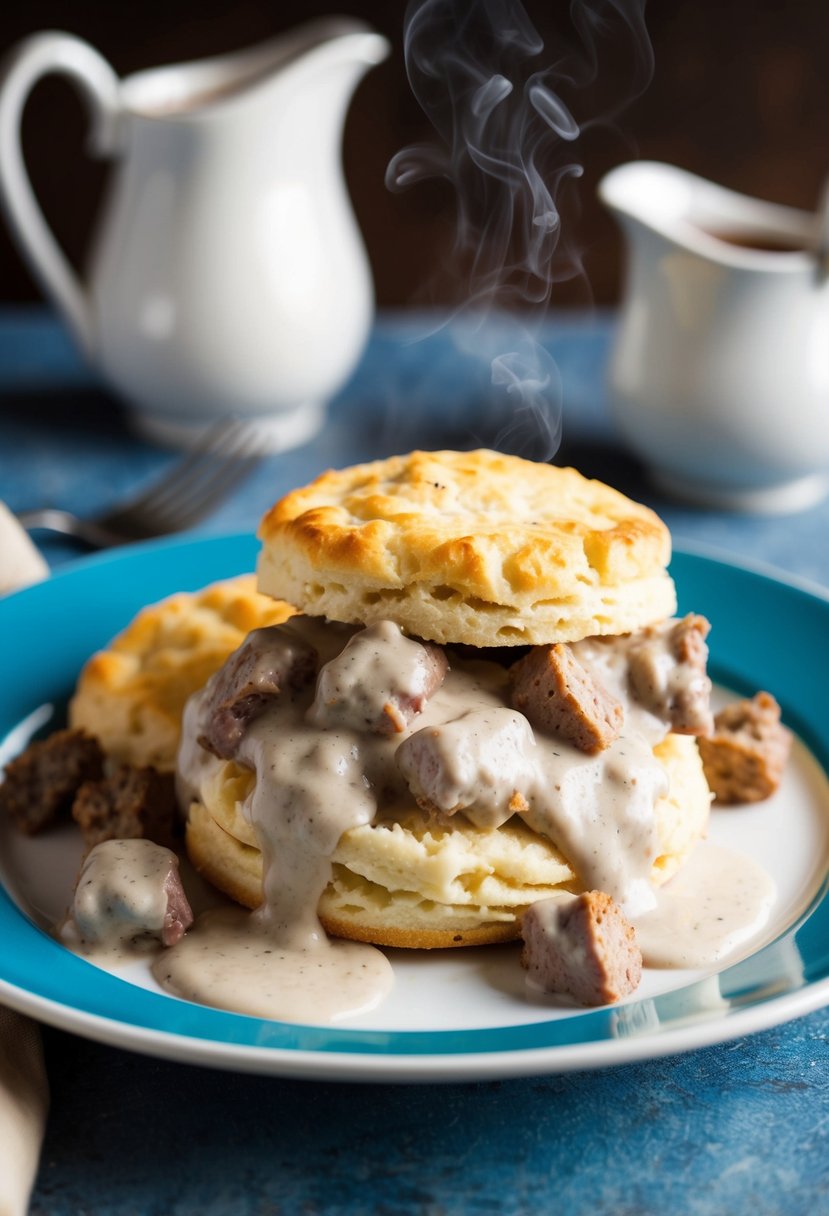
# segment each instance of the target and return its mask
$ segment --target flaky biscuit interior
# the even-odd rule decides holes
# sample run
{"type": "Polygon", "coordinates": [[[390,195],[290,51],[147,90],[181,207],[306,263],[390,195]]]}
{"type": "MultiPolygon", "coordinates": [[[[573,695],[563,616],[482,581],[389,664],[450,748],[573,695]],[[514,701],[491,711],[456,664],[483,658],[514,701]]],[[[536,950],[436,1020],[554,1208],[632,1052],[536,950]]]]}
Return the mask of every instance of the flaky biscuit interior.
{"type": "MultiPolygon", "coordinates": [[[[578,879],[568,862],[552,842],[532,831],[516,816],[494,832],[475,828],[460,814],[449,820],[425,816],[413,807],[344,833],[332,857],[332,879],[317,909],[324,927],[333,935],[385,945],[428,949],[513,940],[519,935],[521,915],[531,903],[562,890],[578,889],[578,879]]],[[[239,902],[254,909],[261,901],[262,857],[243,807],[255,780],[253,773],[230,762],[216,762],[202,786],[202,801],[191,805],[187,829],[187,849],[193,863],[212,883],[239,902]]],[[[711,799],[694,738],[669,734],[654,750],[669,775],[669,792],[655,806],[659,852],[653,867],[652,880],[660,885],[675,873],[706,829],[711,799]]]]}
{"type": "Polygon", "coordinates": [[[310,485],[287,495],[264,516],[259,532],[264,546],[258,564],[260,590],[290,601],[307,614],[358,624],[390,618],[414,635],[442,643],[464,643],[480,647],[537,644],[624,633],[671,616],[676,608],[675,589],[666,568],[670,557],[669,531],[655,513],[599,481],[589,480],[575,470],[531,462],[485,450],[469,452],[419,452],[323,474],[310,485]]]}
{"type": "Polygon", "coordinates": [[[108,647],[92,656],[83,668],[69,708],[69,724],[95,735],[111,759],[138,765],[154,765],[165,772],[174,769],[185,701],[202,686],[253,629],[287,620],[295,610],[258,592],[254,574],[246,574],[191,593],[179,593],[144,609],[108,647]]]}

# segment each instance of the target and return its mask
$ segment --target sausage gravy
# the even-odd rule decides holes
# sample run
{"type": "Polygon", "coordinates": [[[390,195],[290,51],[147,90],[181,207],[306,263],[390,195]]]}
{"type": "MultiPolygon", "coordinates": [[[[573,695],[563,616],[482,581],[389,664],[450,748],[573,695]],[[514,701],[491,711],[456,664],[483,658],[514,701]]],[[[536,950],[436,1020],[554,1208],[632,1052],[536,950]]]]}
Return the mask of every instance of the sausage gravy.
{"type": "Polygon", "coordinates": [[[622,702],[625,717],[619,737],[595,756],[537,730],[510,703],[509,674],[493,661],[462,656],[409,639],[390,621],[361,630],[301,617],[251,635],[237,701],[227,677],[219,673],[186,706],[178,772],[180,799],[185,810],[222,755],[255,772],[257,781],[242,811],[253,827],[264,860],[263,905],[253,914],[236,908],[206,913],[182,940],[161,953],[152,967],[160,984],[186,999],[261,1016],[309,1022],[333,1022],[376,1005],[392,985],[392,970],[383,953],[371,946],[328,940],[317,918],[317,905],[331,875],[330,857],[343,833],[416,799],[447,816],[462,815],[483,830],[495,829],[515,814],[561,849],[578,875],[579,888],[605,890],[642,931],[645,959],[659,966],[701,966],[718,959],[760,927],[772,901],[770,882],[755,866],[731,855],[695,865],[675,890],[656,892],[649,877],[658,849],[654,805],[668,790],[667,774],[652,749],[672,728],[671,714],[678,698],[695,713],[707,712],[708,678],[678,663],[665,642],[666,625],[629,637],[578,642],[571,648],[581,664],[622,702]],[[649,676],[635,688],[630,676],[633,645],[636,668],[649,676]],[[316,676],[301,677],[312,651],[316,676]]]}

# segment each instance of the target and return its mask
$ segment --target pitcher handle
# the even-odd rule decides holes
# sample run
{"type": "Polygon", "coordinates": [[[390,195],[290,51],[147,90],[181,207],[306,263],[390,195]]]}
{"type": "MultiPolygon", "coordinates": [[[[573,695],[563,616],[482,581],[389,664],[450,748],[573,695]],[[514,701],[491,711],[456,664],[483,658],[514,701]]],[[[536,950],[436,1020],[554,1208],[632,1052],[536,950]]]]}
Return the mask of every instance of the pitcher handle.
{"type": "Polygon", "coordinates": [[[22,114],[30,91],[40,78],[51,72],[69,77],[78,87],[89,108],[92,122],[88,149],[94,156],[112,155],[117,149],[120,108],[120,81],[106,60],[86,42],[62,32],[41,32],[26,39],[13,49],[0,70],[0,198],[11,226],[37,280],[62,313],[79,344],[88,356],[93,352],[93,324],[87,292],[57,242],[37,202],[24,163],[20,138],[22,114]]]}

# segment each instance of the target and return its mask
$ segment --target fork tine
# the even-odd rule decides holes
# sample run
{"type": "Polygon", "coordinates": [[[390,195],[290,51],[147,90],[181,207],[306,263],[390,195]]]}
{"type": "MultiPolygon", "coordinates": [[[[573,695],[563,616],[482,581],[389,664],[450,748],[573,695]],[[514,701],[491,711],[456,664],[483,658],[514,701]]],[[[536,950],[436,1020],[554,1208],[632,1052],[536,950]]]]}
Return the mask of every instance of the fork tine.
{"type": "Polygon", "coordinates": [[[169,494],[176,494],[180,486],[187,483],[193,475],[201,475],[206,464],[210,464],[225,448],[226,444],[234,444],[247,429],[245,424],[237,420],[224,419],[207,429],[198,443],[185,458],[174,463],[160,479],[121,504],[112,513],[107,515],[107,521],[114,524],[122,515],[138,513],[162,503],[169,494]]]}
{"type": "Polygon", "coordinates": [[[233,431],[229,431],[220,449],[204,451],[198,461],[190,462],[189,467],[179,475],[162,484],[157,494],[146,504],[148,508],[160,514],[177,515],[191,496],[205,493],[208,486],[224,467],[232,464],[247,455],[256,455],[257,459],[261,457],[263,445],[248,428],[241,427],[233,431]]]}
{"type": "Polygon", "coordinates": [[[98,522],[115,531],[122,530],[133,537],[163,534],[183,529],[205,513],[225,495],[250,471],[263,455],[264,442],[245,422],[233,421],[211,427],[197,448],[158,482],[98,522]],[[220,479],[224,468],[232,469],[243,464],[233,479],[220,479]]]}
{"type": "Polygon", "coordinates": [[[177,462],[149,487],[119,504],[112,510],[92,518],[80,518],[66,511],[27,512],[23,517],[31,528],[42,527],[82,541],[94,548],[105,548],[182,530],[209,512],[243,480],[263,457],[269,446],[261,429],[239,420],[221,422],[210,427],[190,454],[177,462]]]}
{"type": "Polygon", "coordinates": [[[175,502],[171,511],[169,504],[155,515],[158,526],[166,531],[177,530],[187,527],[201,518],[230,493],[252,470],[261,461],[261,453],[250,453],[227,460],[215,472],[211,479],[206,478],[191,486],[189,493],[175,502]]]}

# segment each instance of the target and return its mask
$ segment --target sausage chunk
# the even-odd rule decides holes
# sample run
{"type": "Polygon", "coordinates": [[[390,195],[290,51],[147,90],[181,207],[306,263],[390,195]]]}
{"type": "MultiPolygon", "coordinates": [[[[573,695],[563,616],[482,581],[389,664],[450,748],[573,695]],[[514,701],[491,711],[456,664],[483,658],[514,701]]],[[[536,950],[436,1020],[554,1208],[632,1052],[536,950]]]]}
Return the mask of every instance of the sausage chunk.
{"type": "Polygon", "coordinates": [[[390,621],[381,621],[363,629],[352,637],[338,655],[322,667],[319,674],[314,702],[309,712],[309,719],[320,728],[339,727],[390,735],[403,732],[422,709],[426,701],[442,684],[448,669],[445,653],[438,647],[407,638],[398,625],[390,621]]]}
{"type": "Polygon", "coordinates": [[[647,627],[632,637],[628,653],[629,675],[631,691],[640,704],[665,721],[675,733],[699,736],[710,734],[714,725],[709,703],[712,684],[706,672],[708,649],[705,639],[710,629],[710,623],[700,615],[690,614],[681,619],[662,626],[647,627]]]}
{"type": "Polygon", "coordinates": [[[95,846],[86,857],[78,879],[71,911],[71,921],[82,942],[93,947],[141,946],[156,940],[165,946],[172,946],[180,940],[193,921],[193,915],[179,877],[178,859],[173,852],[147,840],[109,840],[95,846]]]}
{"type": "Polygon", "coordinates": [[[288,624],[254,630],[211,678],[206,687],[206,696],[201,713],[202,729],[198,740],[201,745],[221,759],[233,759],[249,724],[262,713],[273,700],[286,692],[295,691],[312,680],[317,668],[317,652],[293,631],[288,624]]]}
{"type": "Polygon", "coordinates": [[[470,711],[457,719],[437,726],[425,727],[402,741],[395,754],[396,762],[417,802],[424,809],[449,814],[464,812],[471,822],[482,828],[498,827],[513,815],[528,809],[527,797],[537,776],[530,750],[535,746],[529,722],[520,714],[507,708],[496,708],[470,711]]]}
{"type": "Polygon", "coordinates": [[[159,772],[151,766],[135,767],[125,764],[120,766],[109,776],[98,781],[85,782],[76,793],[72,808],[72,817],[80,825],[87,848],[91,848],[105,840],[116,839],[145,838],[169,846],[173,843],[178,823],[178,812],[173,774],[159,772]]]}
{"type": "Polygon", "coordinates": [[[178,943],[193,923],[194,917],[181,881],[177,863],[169,868],[163,889],[168,900],[160,935],[161,944],[167,948],[178,943]]]}
{"type": "Polygon", "coordinates": [[[103,771],[103,753],[97,740],[81,730],[61,730],[41,741],[35,741],[5,767],[5,779],[0,786],[0,810],[12,816],[20,830],[29,835],[34,835],[69,813],[77,790],[86,781],[100,778],[103,771]]]}
{"type": "Polygon", "coordinates": [[[642,958],[633,928],[609,895],[601,891],[591,891],[575,896],[541,900],[530,907],[524,915],[522,925],[523,948],[521,961],[532,984],[546,992],[570,995],[581,1005],[594,1006],[614,1002],[636,990],[641,978],[642,958]]]}
{"type": "Polygon", "coordinates": [[[707,781],[719,804],[730,804],[760,801],[772,795],[779,786],[791,747],[791,733],[782,725],[780,708],[774,697],[766,692],[758,692],[754,698],[732,703],[717,714],[714,720],[714,732],[710,738],[700,739],[698,744],[707,781]]]}
{"type": "Polygon", "coordinates": [[[565,644],[535,647],[511,668],[513,706],[524,714],[535,727],[565,740],[586,753],[596,753],[608,747],[619,734],[624,720],[622,704],[588,672],[565,644]]]}

